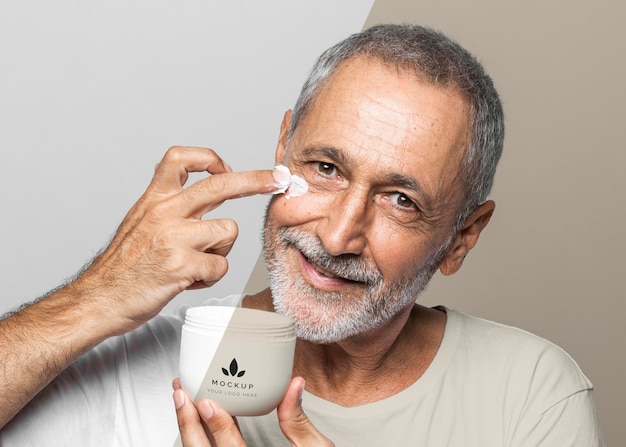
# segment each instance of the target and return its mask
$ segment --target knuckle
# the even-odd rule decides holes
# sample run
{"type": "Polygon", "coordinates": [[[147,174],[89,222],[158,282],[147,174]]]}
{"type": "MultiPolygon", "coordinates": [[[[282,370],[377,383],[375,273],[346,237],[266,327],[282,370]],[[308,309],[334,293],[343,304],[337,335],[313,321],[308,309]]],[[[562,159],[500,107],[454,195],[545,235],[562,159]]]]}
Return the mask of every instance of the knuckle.
{"type": "Polygon", "coordinates": [[[239,230],[238,225],[235,220],[229,219],[222,219],[215,221],[217,223],[221,233],[225,238],[230,240],[234,239],[238,236],[239,230]]]}
{"type": "Polygon", "coordinates": [[[237,223],[230,219],[216,219],[214,220],[207,220],[204,224],[205,233],[207,236],[207,247],[206,252],[213,251],[231,247],[234,242],[237,238],[239,233],[239,229],[237,223]]]}
{"type": "Polygon", "coordinates": [[[185,431],[191,427],[195,426],[196,422],[192,419],[189,416],[185,411],[179,410],[178,411],[178,425],[181,430],[181,431],[185,431]]]}
{"type": "Polygon", "coordinates": [[[166,218],[170,213],[170,208],[167,202],[162,201],[154,203],[147,209],[145,213],[145,217],[148,222],[160,224],[164,222],[166,218]]]}
{"type": "Polygon", "coordinates": [[[212,207],[216,206],[215,199],[212,197],[215,192],[196,183],[191,186],[185,189],[180,192],[180,197],[187,207],[191,209],[195,209],[208,204],[214,205],[212,207]]]}
{"type": "Polygon", "coordinates": [[[293,423],[295,428],[301,430],[305,432],[311,429],[311,425],[310,421],[307,416],[303,411],[299,411],[295,416],[291,423],[293,423]]]}
{"type": "Polygon", "coordinates": [[[170,232],[166,231],[160,231],[152,234],[152,247],[158,250],[164,249],[164,248],[172,246],[172,236],[170,232]]]}
{"type": "Polygon", "coordinates": [[[184,254],[178,251],[174,250],[168,250],[168,254],[166,258],[166,270],[178,274],[187,270],[189,265],[189,261],[188,257],[184,254]]]}
{"type": "Polygon", "coordinates": [[[175,145],[171,146],[170,146],[166,152],[166,157],[175,157],[179,155],[184,149],[183,147],[175,145]]]}
{"type": "Polygon", "coordinates": [[[202,148],[206,153],[212,157],[219,158],[218,154],[212,149],[208,148],[202,148]]]}
{"type": "Polygon", "coordinates": [[[220,415],[216,417],[215,416],[210,419],[203,419],[207,424],[207,426],[210,430],[214,436],[224,435],[228,433],[230,428],[228,422],[225,418],[220,415]]]}
{"type": "Polygon", "coordinates": [[[212,435],[217,443],[224,442],[228,442],[228,445],[239,446],[246,446],[240,434],[231,417],[228,415],[220,413],[219,417],[215,417],[208,421],[206,419],[205,421],[212,435]]]}
{"type": "Polygon", "coordinates": [[[204,182],[205,187],[209,192],[214,193],[221,193],[228,190],[229,184],[228,180],[228,176],[222,175],[214,175],[207,178],[205,184],[204,182]]]}
{"type": "Polygon", "coordinates": [[[209,279],[216,280],[222,278],[228,270],[229,266],[227,259],[225,257],[217,255],[212,255],[208,257],[207,268],[210,273],[211,278],[209,279]]]}
{"type": "Polygon", "coordinates": [[[176,164],[180,163],[181,160],[185,151],[185,148],[180,146],[171,146],[166,152],[163,159],[169,163],[176,164]]]}

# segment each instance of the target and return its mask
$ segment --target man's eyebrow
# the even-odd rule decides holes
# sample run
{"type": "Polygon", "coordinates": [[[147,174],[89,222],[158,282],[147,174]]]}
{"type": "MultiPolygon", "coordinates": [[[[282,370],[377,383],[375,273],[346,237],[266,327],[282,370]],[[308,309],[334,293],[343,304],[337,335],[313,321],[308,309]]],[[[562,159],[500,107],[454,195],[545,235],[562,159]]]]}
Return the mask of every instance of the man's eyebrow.
{"type": "Polygon", "coordinates": [[[347,165],[351,164],[349,158],[340,150],[336,148],[329,146],[316,146],[307,148],[302,151],[303,155],[307,157],[322,157],[330,159],[342,165],[347,165]]]}
{"type": "Polygon", "coordinates": [[[432,198],[422,186],[417,179],[403,174],[393,173],[385,176],[385,180],[391,185],[402,187],[402,188],[413,191],[418,194],[420,198],[428,203],[432,203],[432,198]]]}

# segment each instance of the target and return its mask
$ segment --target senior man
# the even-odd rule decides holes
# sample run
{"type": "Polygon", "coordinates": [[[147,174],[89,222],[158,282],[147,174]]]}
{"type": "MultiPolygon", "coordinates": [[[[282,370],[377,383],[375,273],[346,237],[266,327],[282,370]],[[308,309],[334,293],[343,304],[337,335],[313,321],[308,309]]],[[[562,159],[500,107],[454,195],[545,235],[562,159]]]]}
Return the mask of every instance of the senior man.
{"type": "MultiPolygon", "coordinates": [[[[316,63],[293,110],[283,118],[275,159],[308,182],[309,191],[300,197],[273,196],[268,207],[264,227],[264,249],[271,287],[253,296],[231,296],[218,303],[275,311],[294,319],[298,337],[291,386],[276,412],[266,416],[239,418],[238,425],[216,403],[201,401],[196,407],[178,381],[174,381],[174,405],[184,445],[327,445],[506,446],[602,446],[593,403],[591,384],[568,355],[550,343],[523,331],[478,319],[444,307],[426,308],[415,302],[437,268],[445,275],[456,273],[490,219],[496,204],[487,198],[502,149],[504,130],[502,108],[491,80],[472,56],[441,34],[420,26],[378,26],[353,36],[326,51],[316,63]]],[[[170,299],[186,288],[210,286],[226,272],[226,256],[236,237],[236,226],[228,220],[206,221],[200,218],[228,198],[275,191],[281,185],[268,170],[235,174],[213,151],[197,148],[173,148],[164,156],[147,191],[128,214],[110,245],[73,281],[3,321],[0,330],[3,354],[1,422],[7,424],[0,439],[7,445],[44,442],[48,445],[170,445],[177,432],[166,385],[176,375],[181,317],[155,316],[170,299]],[[183,187],[189,171],[207,171],[212,175],[189,187],[183,187]]]]}

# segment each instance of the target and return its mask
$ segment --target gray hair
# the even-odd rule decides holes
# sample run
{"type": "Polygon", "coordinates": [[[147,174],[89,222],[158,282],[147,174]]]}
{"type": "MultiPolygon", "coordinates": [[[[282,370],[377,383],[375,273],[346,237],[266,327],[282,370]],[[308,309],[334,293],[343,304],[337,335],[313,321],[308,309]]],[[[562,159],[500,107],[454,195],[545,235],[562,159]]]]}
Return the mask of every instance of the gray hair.
{"type": "Polygon", "coordinates": [[[341,63],[356,56],[373,57],[399,68],[413,70],[419,80],[442,86],[455,88],[466,96],[469,102],[472,124],[472,136],[459,174],[465,186],[463,202],[458,212],[455,233],[473,209],[486,200],[492,187],[497,164],[502,152],[504,136],[504,117],[499,97],[491,79],[477,60],[461,46],[439,32],[416,25],[379,25],[351,36],[327,50],[318,58],[303,86],[293,111],[289,133],[290,138],[320,90],[341,63]]]}

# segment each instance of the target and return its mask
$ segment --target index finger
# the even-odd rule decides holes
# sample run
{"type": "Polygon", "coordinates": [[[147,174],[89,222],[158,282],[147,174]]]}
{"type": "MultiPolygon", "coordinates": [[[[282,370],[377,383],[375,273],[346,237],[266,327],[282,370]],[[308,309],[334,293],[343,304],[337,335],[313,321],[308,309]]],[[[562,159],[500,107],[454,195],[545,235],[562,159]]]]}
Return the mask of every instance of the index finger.
{"type": "Polygon", "coordinates": [[[205,214],[218,206],[226,200],[250,196],[258,194],[269,194],[281,189],[284,185],[276,180],[272,170],[257,170],[253,171],[216,174],[203,179],[183,190],[171,199],[176,200],[179,215],[194,216],[205,214]]]}

